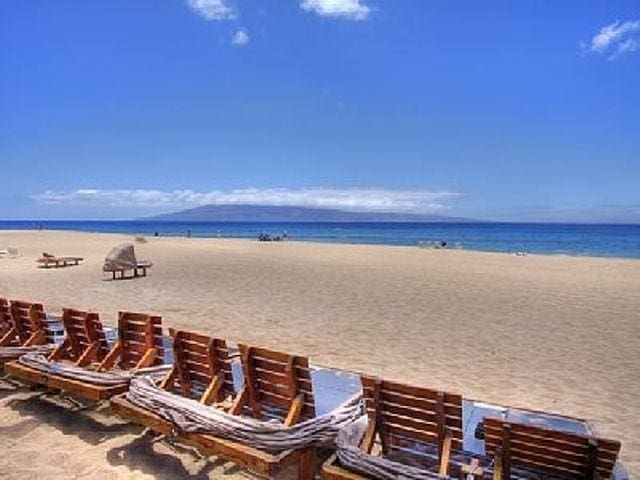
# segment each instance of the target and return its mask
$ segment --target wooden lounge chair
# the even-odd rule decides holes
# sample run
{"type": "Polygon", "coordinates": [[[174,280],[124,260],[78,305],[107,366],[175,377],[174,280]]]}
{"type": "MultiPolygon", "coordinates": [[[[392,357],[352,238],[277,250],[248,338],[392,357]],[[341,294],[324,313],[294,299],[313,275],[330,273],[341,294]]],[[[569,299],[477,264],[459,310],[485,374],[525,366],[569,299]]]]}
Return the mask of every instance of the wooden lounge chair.
{"type": "MultiPolygon", "coordinates": [[[[169,330],[173,345],[173,366],[161,383],[162,388],[168,391],[179,394],[185,397],[195,399],[206,405],[222,402],[234,396],[233,378],[228,351],[225,340],[215,339],[194,332],[169,330]]],[[[121,398],[114,398],[112,402],[116,411],[120,411],[121,398]]]]}
{"type": "MultiPolygon", "coordinates": [[[[11,319],[9,328],[0,339],[0,347],[29,347],[54,343],[53,334],[46,327],[46,315],[42,304],[19,301],[10,301],[9,311],[11,319]]],[[[0,355],[0,369],[4,369],[5,363],[18,357],[19,353],[14,356],[0,355]]]]}
{"type": "MultiPolygon", "coordinates": [[[[244,345],[239,346],[245,380],[244,386],[231,402],[223,401],[233,390],[229,355],[224,341],[189,332],[174,332],[174,368],[163,384],[164,388],[176,390],[181,394],[199,398],[201,402],[237,415],[245,413],[260,419],[276,419],[289,426],[300,420],[314,417],[315,411],[308,362],[306,358],[244,345]]],[[[188,432],[175,432],[175,424],[148,410],[133,404],[122,395],[111,400],[113,410],[122,417],[144,425],[161,434],[172,434],[181,442],[194,446],[205,455],[216,455],[234,462],[262,477],[274,478],[284,467],[298,465],[299,479],[313,479],[313,454],[311,448],[269,453],[246,444],[208,434],[188,432]]]]}
{"type": "Polygon", "coordinates": [[[104,360],[109,350],[102,324],[97,313],[65,308],[63,311],[62,321],[66,335],[63,341],[49,357],[49,360],[57,361],[66,360],[74,362],[77,366],[84,367],[94,363],[98,363],[104,360]]]}
{"type": "Polygon", "coordinates": [[[82,262],[83,257],[70,256],[60,257],[56,257],[56,256],[46,252],[42,252],[42,257],[36,261],[41,264],[41,268],[47,268],[56,267],[54,268],[65,267],[71,265],[78,265],[81,260],[82,262]]]}
{"type": "Polygon", "coordinates": [[[42,304],[32,303],[20,301],[11,301],[9,307],[11,328],[0,340],[0,346],[28,346],[44,344],[48,338],[44,326],[46,315],[42,304]]]}
{"type": "Polygon", "coordinates": [[[170,335],[172,340],[174,357],[174,366],[162,383],[163,388],[190,398],[194,398],[207,405],[223,402],[233,397],[235,393],[229,352],[225,340],[215,339],[196,333],[170,329],[170,335]]]}
{"type": "MultiPolygon", "coordinates": [[[[368,426],[359,448],[366,453],[371,455],[375,445],[383,457],[395,461],[430,471],[437,471],[440,476],[450,476],[450,457],[453,450],[462,450],[462,395],[432,390],[379,379],[363,375],[361,379],[368,418],[368,426]],[[380,439],[376,446],[376,437],[380,439]]],[[[336,455],[332,455],[323,465],[322,478],[327,480],[348,479],[363,479],[367,478],[340,465],[336,455]]],[[[474,472],[476,476],[482,475],[481,469],[476,468],[474,472]]]]}
{"type": "Polygon", "coordinates": [[[485,447],[487,454],[495,457],[494,479],[528,478],[517,473],[518,468],[555,478],[578,479],[610,479],[620,448],[620,442],[565,432],[499,419],[485,418],[483,422],[485,435],[485,447]]]}
{"type": "MultiPolygon", "coordinates": [[[[97,314],[68,309],[64,309],[63,320],[67,334],[63,343],[50,355],[49,359],[58,362],[66,361],[87,369],[102,372],[116,368],[129,371],[151,366],[164,364],[164,349],[162,341],[161,317],[141,313],[120,312],[118,320],[118,339],[111,349],[107,351],[106,339],[97,314]]],[[[8,374],[33,383],[44,385],[49,388],[73,393],[90,400],[101,401],[128,390],[128,382],[124,381],[115,385],[102,385],[50,372],[45,372],[18,362],[11,362],[5,366],[8,374]]]]}

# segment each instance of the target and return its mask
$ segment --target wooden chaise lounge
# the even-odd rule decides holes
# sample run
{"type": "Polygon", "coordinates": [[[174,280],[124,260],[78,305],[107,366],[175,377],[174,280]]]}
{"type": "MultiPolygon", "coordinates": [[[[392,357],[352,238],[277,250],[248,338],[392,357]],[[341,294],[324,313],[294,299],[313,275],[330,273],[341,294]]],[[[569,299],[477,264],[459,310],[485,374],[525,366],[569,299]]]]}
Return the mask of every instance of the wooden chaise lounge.
{"type": "MultiPolygon", "coordinates": [[[[372,455],[376,446],[377,454],[387,459],[435,472],[444,477],[460,475],[461,467],[454,465],[450,466],[450,457],[453,450],[462,450],[462,395],[443,392],[384,380],[362,375],[361,379],[368,418],[368,426],[359,448],[367,454],[372,455]]],[[[348,479],[352,480],[368,478],[341,465],[335,454],[323,464],[322,478],[326,480],[348,479]]],[[[481,469],[477,468],[474,472],[476,476],[482,475],[481,469]]]]}
{"type": "MultiPolygon", "coordinates": [[[[102,326],[96,313],[65,309],[63,315],[63,321],[67,335],[63,343],[49,356],[49,360],[60,362],[69,362],[81,367],[99,372],[109,371],[115,367],[121,370],[135,370],[141,368],[164,364],[164,349],[162,341],[161,317],[140,313],[120,312],[118,318],[118,339],[111,349],[107,351],[107,344],[102,326]]],[[[128,381],[113,385],[103,385],[39,370],[16,361],[6,365],[7,373],[18,378],[53,389],[65,391],[90,400],[101,401],[128,390],[128,381]]]]}
{"type": "Polygon", "coordinates": [[[84,257],[70,256],[58,257],[52,254],[43,251],[41,258],[36,261],[41,264],[41,268],[49,268],[53,267],[57,268],[62,267],[66,267],[72,265],[78,265],[80,261],[82,261],[84,257]]]}
{"type": "Polygon", "coordinates": [[[588,436],[575,434],[500,419],[484,418],[484,425],[486,453],[495,458],[494,480],[522,478],[532,478],[531,473],[537,478],[544,476],[566,479],[610,479],[620,448],[620,442],[588,436]]]}
{"type": "MultiPolygon", "coordinates": [[[[235,415],[246,414],[258,419],[277,419],[289,427],[300,420],[315,417],[315,411],[311,380],[307,358],[239,344],[244,376],[244,385],[238,394],[230,401],[226,399],[233,394],[233,385],[230,360],[234,357],[229,355],[225,341],[194,333],[180,331],[173,332],[174,368],[162,384],[165,389],[178,392],[182,395],[197,398],[203,403],[235,415]]],[[[204,455],[217,455],[250,470],[261,477],[273,478],[286,467],[297,464],[300,479],[313,479],[313,454],[311,448],[284,451],[276,454],[267,452],[246,444],[208,434],[187,432],[175,432],[174,424],[153,412],[132,403],[122,395],[111,400],[112,409],[122,417],[139,423],[161,434],[170,434],[184,443],[195,447],[204,455]]]]}
{"type": "MultiPolygon", "coordinates": [[[[29,347],[54,343],[53,335],[46,327],[46,315],[42,304],[19,301],[11,301],[9,306],[10,318],[10,326],[0,339],[0,347],[29,347]]],[[[12,357],[4,355],[0,357],[0,370],[5,367],[5,363],[15,359],[18,355],[12,357]]]]}

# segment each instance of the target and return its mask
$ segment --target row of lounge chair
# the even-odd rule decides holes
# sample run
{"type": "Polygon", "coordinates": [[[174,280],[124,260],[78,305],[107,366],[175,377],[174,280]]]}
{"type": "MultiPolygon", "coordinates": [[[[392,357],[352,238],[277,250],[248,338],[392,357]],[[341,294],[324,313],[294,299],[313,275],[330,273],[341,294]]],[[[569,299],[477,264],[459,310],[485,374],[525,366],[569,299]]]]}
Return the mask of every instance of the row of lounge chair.
{"type": "MultiPolygon", "coordinates": [[[[472,455],[463,450],[463,420],[461,395],[361,375],[363,408],[369,421],[357,451],[364,461],[386,459],[401,468],[414,468],[405,478],[450,478],[461,477],[481,479],[586,478],[610,478],[620,447],[620,442],[543,428],[497,418],[484,418],[486,456],[472,455]]],[[[173,363],[156,385],[161,389],[227,415],[271,420],[289,428],[308,422],[316,416],[311,372],[307,358],[243,344],[232,350],[225,340],[193,332],[169,329],[173,363]],[[242,365],[243,386],[237,391],[234,381],[233,361],[242,365]]],[[[65,375],[60,367],[44,371],[24,361],[26,355],[4,364],[5,373],[20,380],[71,393],[95,401],[110,400],[113,411],[120,416],[192,446],[207,455],[218,455],[262,476],[272,478],[287,466],[297,465],[300,479],[314,479],[316,459],[323,459],[321,477],[327,480],[399,477],[388,473],[381,476],[342,460],[340,452],[324,454],[312,444],[280,451],[266,450],[224,435],[190,429],[181,430],[178,423],[160,412],[137,404],[127,392],[134,381],[103,385],[65,375]]],[[[160,316],[120,311],[118,318],[118,337],[110,349],[97,313],[64,309],[62,319],[67,337],[48,356],[47,362],[81,368],[89,372],[138,372],[145,368],[164,365],[165,360],[163,332],[160,316]]],[[[45,314],[41,304],[0,300],[0,345],[31,346],[51,342],[43,321],[45,314]]]]}

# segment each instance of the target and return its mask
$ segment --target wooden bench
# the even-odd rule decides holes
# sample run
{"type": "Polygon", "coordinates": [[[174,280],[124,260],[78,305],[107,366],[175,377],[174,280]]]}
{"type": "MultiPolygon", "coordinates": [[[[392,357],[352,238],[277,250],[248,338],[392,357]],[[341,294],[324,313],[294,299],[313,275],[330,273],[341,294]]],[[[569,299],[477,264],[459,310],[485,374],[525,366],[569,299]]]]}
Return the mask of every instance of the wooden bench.
{"type": "MultiPolygon", "coordinates": [[[[69,361],[91,370],[106,371],[116,366],[122,370],[134,370],[140,368],[164,364],[164,349],[162,341],[161,317],[140,313],[120,312],[118,320],[118,339],[112,348],[108,350],[103,329],[97,314],[68,309],[64,309],[63,320],[67,334],[62,344],[48,358],[54,361],[69,361]]],[[[17,362],[12,362],[6,365],[7,373],[18,378],[53,389],[69,392],[90,400],[101,401],[128,390],[128,381],[115,385],[101,385],[35,369],[17,362]]]]}
{"type": "MultiPolygon", "coordinates": [[[[245,381],[241,390],[231,401],[227,400],[233,392],[233,381],[229,354],[225,341],[190,332],[173,332],[174,367],[162,385],[165,389],[196,399],[201,402],[237,415],[244,413],[260,419],[277,419],[290,426],[299,420],[314,417],[315,411],[307,358],[290,355],[261,348],[239,345],[245,381]]],[[[201,433],[175,432],[173,424],[156,414],[129,402],[124,395],[111,400],[113,410],[121,416],[146,426],[161,434],[171,434],[184,443],[196,447],[202,454],[213,455],[232,461],[262,477],[273,478],[287,466],[297,465],[300,479],[313,479],[313,452],[311,448],[285,451],[276,454],[267,452],[239,442],[201,433]]]]}
{"type": "Polygon", "coordinates": [[[147,277],[147,270],[153,266],[153,263],[149,261],[138,261],[135,267],[129,268],[117,268],[104,266],[103,271],[107,273],[112,273],[112,280],[123,279],[141,277],[147,277]],[[132,275],[127,275],[125,274],[130,271],[132,275]],[[119,276],[117,275],[119,272],[119,276]]]}
{"type": "Polygon", "coordinates": [[[495,457],[494,480],[517,478],[521,476],[514,471],[518,468],[564,479],[610,479],[620,448],[620,442],[529,425],[501,419],[485,418],[483,422],[485,435],[485,447],[487,454],[495,457]]]}
{"type": "MultiPolygon", "coordinates": [[[[462,399],[461,395],[398,383],[363,375],[361,379],[368,418],[368,426],[360,446],[365,453],[372,454],[377,438],[378,454],[388,459],[436,472],[443,477],[450,475],[450,457],[452,450],[462,450],[463,429],[462,424],[462,399]]],[[[349,479],[363,479],[367,478],[340,465],[335,454],[323,464],[322,478],[326,480],[349,479]]],[[[482,476],[482,470],[476,467],[475,476],[482,476]]]]}

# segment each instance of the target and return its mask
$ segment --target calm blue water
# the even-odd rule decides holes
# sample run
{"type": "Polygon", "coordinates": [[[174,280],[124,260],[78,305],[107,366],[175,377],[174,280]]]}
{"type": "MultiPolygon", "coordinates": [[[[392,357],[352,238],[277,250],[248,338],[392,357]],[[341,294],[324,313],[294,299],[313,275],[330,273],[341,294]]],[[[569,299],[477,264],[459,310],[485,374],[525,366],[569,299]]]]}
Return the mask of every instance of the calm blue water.
{"type": "MultiPolygon", "coordinates": [[[[204,237],[255,238],[259,233],[280,234],[286,230],[290,239],[321,242],[396,245],[416,245],[421,241],[445,240],[449,245],[459,244],[464,249],[504,252],[518,252],[640,258],[640,225],[523,224],[502,223],[296,223],[180,222],[123,221],[41,221],[46,229],[153,235],[155,231],[162,235],[181,235],[190,229],[193,236],[204,237]]],[[[0,221],[0,229],[31,229],[37,225],[32,221],[0,221]]]]}

